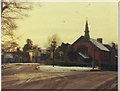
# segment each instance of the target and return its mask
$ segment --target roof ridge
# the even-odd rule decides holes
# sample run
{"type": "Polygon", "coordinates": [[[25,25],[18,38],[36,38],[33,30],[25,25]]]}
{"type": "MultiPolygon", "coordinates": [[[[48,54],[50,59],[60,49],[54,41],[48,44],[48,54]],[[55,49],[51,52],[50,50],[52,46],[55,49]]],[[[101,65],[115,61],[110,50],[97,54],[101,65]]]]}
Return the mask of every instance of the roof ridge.
{"type": "Polygon", "coordinates": [[[111,51],[101,43],[94,39],[90,38],[90,40],[95,46],[101,50],[106,51],[111,51]]]}

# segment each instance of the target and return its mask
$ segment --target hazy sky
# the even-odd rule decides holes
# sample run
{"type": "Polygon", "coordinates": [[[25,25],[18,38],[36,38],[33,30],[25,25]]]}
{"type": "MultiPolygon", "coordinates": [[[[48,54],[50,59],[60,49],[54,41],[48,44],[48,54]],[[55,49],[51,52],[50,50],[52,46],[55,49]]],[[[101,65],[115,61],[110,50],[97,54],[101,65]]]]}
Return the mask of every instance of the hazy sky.
{"type": "Polygon", "coordinates": [[[33,44],[37,44],[42,48],[44,48],[44,46],[46,43],[48,39],[48,36],[50,36],[54,34],[57,34],[62,42],[69,43],[71,44],[76,40],[82,35],[84,35],[85,26],[86,18],[86,16],[88,21],[90,33],[90,37],[95,39],[98,38],[103,38],[103,43],[110,43],[111,41],[118,42],[118,4],[114,2],[88,2],[90,3],[86,2],[56,2],[58,3],[52,2],[40,2],[32,4],[35,6],[31,11],[29,11],[25,12],[30,15],[22,20],[18,20],[17,23],[19,27],[17,30],[19,35],[22,35],[21,39],[19,42],[20,46],[23,47],[26,42],[26,39],[29,38],[33,41],[33,44]]]}

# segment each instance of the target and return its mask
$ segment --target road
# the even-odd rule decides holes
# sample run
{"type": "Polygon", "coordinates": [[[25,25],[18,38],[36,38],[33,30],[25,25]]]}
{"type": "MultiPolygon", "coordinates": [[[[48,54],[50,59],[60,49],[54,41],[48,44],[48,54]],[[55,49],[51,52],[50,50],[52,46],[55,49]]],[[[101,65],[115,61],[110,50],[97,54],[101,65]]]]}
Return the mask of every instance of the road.
{"type": "Polygon", "coordinates": [[[107,89],[116,88],[117,82],[117,72],[111,71],[106,71],[82,72],[47,72],[38,70],[36,67],[40,65],[38,64],[16,64],[16,65],[11,64],[10,63],[9,68],[5,69],[2,70],[2,89],[107,89]]]}

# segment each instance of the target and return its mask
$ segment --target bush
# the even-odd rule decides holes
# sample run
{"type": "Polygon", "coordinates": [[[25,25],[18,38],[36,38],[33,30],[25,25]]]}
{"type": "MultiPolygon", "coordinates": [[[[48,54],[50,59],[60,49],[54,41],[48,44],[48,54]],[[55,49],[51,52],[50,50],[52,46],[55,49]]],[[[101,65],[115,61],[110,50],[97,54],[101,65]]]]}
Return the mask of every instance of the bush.
{"type": "MultiPolygon", "coordinates": [[[[73,61],[75,62],[69,60],[65,61],[60,60],[56,59],[54,61],[54,65],[63,66],[91,66],[91,64],[87,63],[83,63],[77,62],[73,61]]],[[[45,64],[48,65],[53,65],[53,61],[49,59],[47,60],[46,60],[45,64]]]]}

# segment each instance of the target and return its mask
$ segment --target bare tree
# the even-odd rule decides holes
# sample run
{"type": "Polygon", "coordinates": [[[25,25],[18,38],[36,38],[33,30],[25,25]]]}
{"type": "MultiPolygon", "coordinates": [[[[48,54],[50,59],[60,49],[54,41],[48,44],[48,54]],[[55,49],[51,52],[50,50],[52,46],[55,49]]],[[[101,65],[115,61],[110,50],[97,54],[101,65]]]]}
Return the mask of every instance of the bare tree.
{"type": "Polygon", "coordinates": [[[1,3],[1,40],[3,41],[1,41],[3,45],[6,41],[7,39],[7,41],[11,41],[15,42],[15,40],[17,40],[19,38],[15,33],[16,28],[18,27],[15,21],[18,19],[23,19],[23,17],[28,16],[24,11],[29,10],[33,7],[32,6],[29,2],[29,4],[25,2],[14,2],[10,1],[12,2],[7,2],[4,0],[2,0],[1,3]]]}
{"type": "Polygon", "coordinates": [[[6,41],[5,43],[1,45],[3,50],[7,52],[12,52],[16,51],[17,47],[19,47],[17,43],[16,42],[6,41]]]}
{"type": "Polygon", "coordinates": [[[25,16],[27,16],[27,13],[26,15],[24,11],[30,9],[31,9],[31,5],[27,3],[23,2],[1,2],[1,14],[2,22],[1,20],[2,24],[2,28],[3,32],[4,30],[8,32],[5,34],[9,35],[12,34],[12,31],[9,30],[14,30],[18,27],[17,26],[15,22],[16,19],[21,19],[25,16]]]}
{"type": "Polygon", "coordinates": [[[53,35],[48,37],[48,41],[47,42],[44,46],[47,48],[51,49],[51,45],[53,41],[56,42],[55,45],[55,47],[59,46],[61,42],[59,36],[57,34],[53,34],[53,35]]]}

